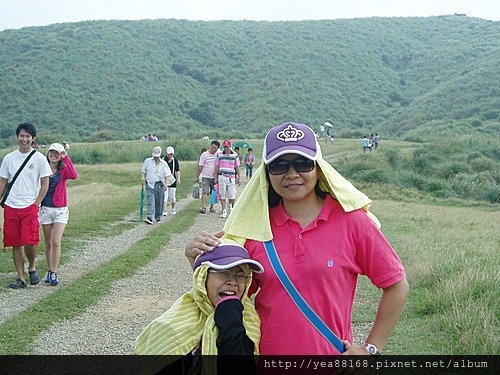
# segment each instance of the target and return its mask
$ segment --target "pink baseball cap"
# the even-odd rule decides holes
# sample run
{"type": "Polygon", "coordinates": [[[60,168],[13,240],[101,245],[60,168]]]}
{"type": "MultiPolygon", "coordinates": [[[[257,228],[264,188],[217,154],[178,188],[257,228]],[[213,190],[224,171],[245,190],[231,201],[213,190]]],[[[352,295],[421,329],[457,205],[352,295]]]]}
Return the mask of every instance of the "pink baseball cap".
{"type": "Polygon", "coordinates": [[[225,140],[224,142],[223,140],[223,147],[231,147],[231,142],[229,140],[225,140]]]}

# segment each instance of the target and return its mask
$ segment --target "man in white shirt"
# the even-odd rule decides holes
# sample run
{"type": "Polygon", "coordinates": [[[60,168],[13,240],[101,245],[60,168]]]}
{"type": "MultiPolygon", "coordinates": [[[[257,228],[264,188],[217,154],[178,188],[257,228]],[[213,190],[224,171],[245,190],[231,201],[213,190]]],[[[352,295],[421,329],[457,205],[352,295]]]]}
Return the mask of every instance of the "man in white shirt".
{"type": "Polygon", "coordinates": [[[160,158],[162,153],[161,147],[158,146],[153,148],[152,157],[145,159],[142,168],[142,173],[141,182],[146,182],[147,200],[147,217],[143,222],[153,225],[153,215],[157,223],[161,223],[161,219],[163,211],[165,191],[168,189],[168,180],[172,178],[172,174],[166,162],[160,158]]]}
{"type": "Polygon", "coordinates": [[[52,173],[46,157],[36,150],[20,173],[8,192],[7,188],[8,184],[13,178],[20,167],[33,150],[32,145],[36,136],[36,129],[32,124],[24,123],[17,127],[16,132],[19,149],[7,154],[4,158],[0,167],[0,196],[8,193],[4,207],[4,250],[12,245],[14,262],[18,278],[8,286],[14,289],[26,288],[26,283],[24,273],[24,251],[28,259],[28,269],[30,284],[34,285],[39,283],[40,277],[36,267],[36,247],[39,241],[39,224],[38,215],[39,207],[48,190],[49,184],[49,177],[52,173]]]}

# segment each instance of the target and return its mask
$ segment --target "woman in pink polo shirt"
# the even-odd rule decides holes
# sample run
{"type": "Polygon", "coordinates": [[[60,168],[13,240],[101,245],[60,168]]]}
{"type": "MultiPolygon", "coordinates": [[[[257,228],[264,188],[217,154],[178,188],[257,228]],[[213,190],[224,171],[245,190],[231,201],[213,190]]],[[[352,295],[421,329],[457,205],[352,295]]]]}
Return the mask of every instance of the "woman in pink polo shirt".
{"type": "Polygon", "coordinates": [[[266,272],[256,276],[249,291],[249,296],[256,292],[255,305],[261,319],[260,353],[266,355],[292,355],[379,354],[392,332],[399,318],[408,293],[408,286],[403,266],[398,257],[378,228],[378,220],[367,210],[372,201],[356,189],[322,158],[321,150],[314,133],[307,125],[289,122],[271,129],[265,137],[262,163],[240,197],[222,232],[212,234],[202,231],[186,247],[186,255],[191,262],[197,255],[209,250],[225,239],[243,243],[251,258],[261,262],[266,272]],[[352,309],[358,275],[367,275],[374,285],[383,291],[371,331],[362,346],[352,344],[352,309]],[[281,264],[300,295],[342,343],[344,348],[333,345],[311,324],[283,286],[271,265],[263,243],[272,240],[281,264]]]}

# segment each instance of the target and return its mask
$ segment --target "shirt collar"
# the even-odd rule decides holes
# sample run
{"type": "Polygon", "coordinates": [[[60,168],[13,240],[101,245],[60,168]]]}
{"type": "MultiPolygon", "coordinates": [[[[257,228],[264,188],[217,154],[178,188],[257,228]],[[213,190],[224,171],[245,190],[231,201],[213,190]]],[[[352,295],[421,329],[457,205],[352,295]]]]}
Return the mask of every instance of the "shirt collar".
{"type": "MultiPolygon", "coordinates": [[[[313,221],[310,225],[315,225],[319,220],[325,221],[329,220],[336,206],[335,202],[328,193],[327,195],[322,208],[319,214],[313,221]]],[[[271,209],[271,216],[277,226],[282,226],[289,220],[296,221],[288,215],[285,210],[281,201],[279,204],[271,209]]]]}

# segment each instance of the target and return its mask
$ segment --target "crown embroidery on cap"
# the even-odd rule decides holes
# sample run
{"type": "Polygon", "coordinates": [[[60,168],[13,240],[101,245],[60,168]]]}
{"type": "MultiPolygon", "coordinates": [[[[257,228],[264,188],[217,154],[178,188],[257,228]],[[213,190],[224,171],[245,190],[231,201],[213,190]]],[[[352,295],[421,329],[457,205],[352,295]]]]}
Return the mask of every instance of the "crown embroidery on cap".
{"type": "Polygon", "coordinates": [[[295,128],[290,124],[288,127],[281,131],[282,132],[277,133],[277,139],[286,142],[295,142],[300,140],[305,137],[303,136],[305,135],[303,131],[295,128]]]}

